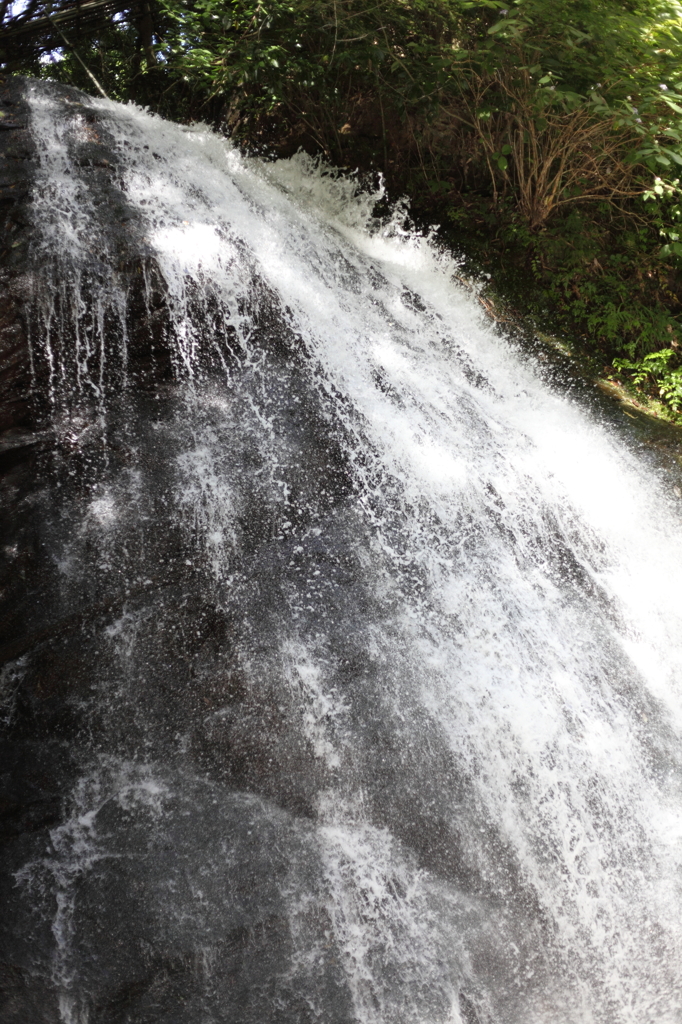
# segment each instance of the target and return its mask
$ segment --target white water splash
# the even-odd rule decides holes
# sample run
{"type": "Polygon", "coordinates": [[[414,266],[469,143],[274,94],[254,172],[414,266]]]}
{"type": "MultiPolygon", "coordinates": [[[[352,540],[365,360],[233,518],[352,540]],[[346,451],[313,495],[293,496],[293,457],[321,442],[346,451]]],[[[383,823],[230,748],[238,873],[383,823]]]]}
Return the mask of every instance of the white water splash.
{"type": "MultiPolygon", "coordinates": [[[[140,217],[165,282],[175,328],[177,376],[198,382],[201,347],[215,344],[194,312],[197,296],[217,303],[243,367],[258,367],[260,356],[244,301],[257,277],[271,293],[289,329],[302,340],[310,379],[342,440],[355,485],[354,510],[374,538],[375,594],[392,608],[373,628],[374,661],[385,674],[385,710],[402,723],[398,738],[417,760],[438,743],[471,787],[466,822],[446,779],[432,801],[445,834],[460,834],[462,875],[482,880],[475,894],[430,863],[421,867],[387,826],[373,824],[352,759],[349,717],[321,636],[308,650],[299,634],[281,636],[281,659],[299,704],[301,732],[334,779],[319,805],[318,841],[325,867],[329,912],[357,1018],[363,1024],[435,1024],[464,1021],[470,1004],[481,1020],[514,1024],[676,1024],[682,1017],[682,892],[682,793],[682,618],[677,594],[682,563],[679,506],[611,433],[570,400],[549,390],[529,364],[482,322],[479,309],[455,281],[455,264],[431,242],[407,230],[399,213],[385,225],[371,220],[372,198],[303,157],[268,165],[241,158],[229,144],[201,127],[182,129],[135,109],[91,101],[110,120],[128,200],[140,217]],[[514,863],[516,889],[532,894],[533,908],[518,910],[501,880],[504,862],[514,863]]],[[[216,435],[205,431],[178,464],[184,484],[178,503],[208,552],[215,578],[227,578],[236,537],[235,499],[215,460],[216,435]]],[[[79,201],[56,128],[49,177],[65,205],[66,241],[77,263],[86,228],[71,213],[79,201]]],[[[278,487],[276,416],[258,412],[264,436],[271,438],[269,480],[278,487]]],[[[100,388],[89,349],[83,349],[77,379],[100,388]]],[[[100,521],[108,514],[102,497],[90,510],[100,521]]],[[[61,364],[47,343],[52,380],[61,364]]],[[[311,583],[306,610],[322,600],[311,583]]],[[[315,527],[323,543],[329,524],[315,527]]]]}

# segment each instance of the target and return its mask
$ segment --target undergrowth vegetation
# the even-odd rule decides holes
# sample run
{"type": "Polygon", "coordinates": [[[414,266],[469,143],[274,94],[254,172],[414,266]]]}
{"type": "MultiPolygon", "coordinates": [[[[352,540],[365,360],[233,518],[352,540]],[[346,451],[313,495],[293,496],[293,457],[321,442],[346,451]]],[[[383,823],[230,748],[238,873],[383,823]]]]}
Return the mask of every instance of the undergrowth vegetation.
{"type": "MultiPolygon", "coordinates": [[[[223,127],[248,148],[287,156],[302,147],[343,167],[383,173],[392,195],[408,194],[416,218],[424,223],[439,221],[444,238],[464,254],[470,269],[488,272],[511,304],[549,328],[576,335],[616,373],[663,401],[674,414],[682,406],[682,5],[676,0],[193,0],[158,0],[124,6],[89,36],[78,36],[46,55],[54,40],[21,49],[10,60],[12,34],[29,16],[8,14],[0,40],[7,68],[52,77],[92,90],[91,73],[112,97],[140,101],[173,118],[206,120],[223,127]]],[[[30,18],[70,7],[33,0],[30,18]]]]}

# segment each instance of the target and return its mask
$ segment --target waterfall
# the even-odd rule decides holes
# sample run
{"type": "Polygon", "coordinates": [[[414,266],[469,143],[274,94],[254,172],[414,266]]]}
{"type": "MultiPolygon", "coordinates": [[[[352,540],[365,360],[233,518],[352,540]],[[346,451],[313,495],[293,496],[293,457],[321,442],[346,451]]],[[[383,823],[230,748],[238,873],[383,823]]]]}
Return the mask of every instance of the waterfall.
{"type": "Polygon", "coordinates": [[[25,83],[37,158],[31,205],[31,360],[44,444],[16,514],[19,538],[33,537],[26,615],[31,642],[3,670],[5,720],[20,771],[49,774],[58,810],[10,849],[5,959],[26,981],[7,1020],[78,1024],[291,1024],[665,1024],[682,1021],[682,640],[680,503],[663,470],[594,401],[550,380],[519,345],[486,322],[475,297],[458,282],[456,259],[410,227],[403,208],[375,219],[377,196],[305,156],[270,163],[244,156],[217,134],[45,83],[25,83]]]}

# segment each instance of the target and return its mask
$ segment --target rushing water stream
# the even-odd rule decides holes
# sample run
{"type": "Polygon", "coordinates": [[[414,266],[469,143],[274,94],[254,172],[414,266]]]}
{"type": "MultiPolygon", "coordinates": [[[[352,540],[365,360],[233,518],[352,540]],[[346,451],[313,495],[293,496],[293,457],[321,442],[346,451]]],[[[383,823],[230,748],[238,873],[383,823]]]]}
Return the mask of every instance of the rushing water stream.
{"type": "Polygon", "coordinates": [[[682,1021],[682,550],[679,507],[652,469],[588,408],[546,385],[530,361],[483,322],[476,301],[457,284],[452,259],[394,219],[373,221],[374,198],[301,157],[269,164],[241,157],[225,140],[201,128],[182,129],[139,110],[83,97],[69,101],[36,83],[27,87],[40,162],[33,196],[35,285],[32,354],[56,446],[27,505],[44,559],[32,629],[37,643],[5,668],[4,716],[10,731],[27,673],[68,708],[46,738],[61,784],[61,812],[46,830],[12,848],[8,897],[12,955],[34,993],[10,1021],[74,1024],[667,1024],[682,1021]],[[140,386],[130,370],[131,285],[122,283],[112,223],[140,248],[138,275],[152,368],[140,386]],[[92,165],[74,155],[105,135],[120,210],[94,188],[92,165]],[[42,640],[53,621],[68,623],[42,640]]]}

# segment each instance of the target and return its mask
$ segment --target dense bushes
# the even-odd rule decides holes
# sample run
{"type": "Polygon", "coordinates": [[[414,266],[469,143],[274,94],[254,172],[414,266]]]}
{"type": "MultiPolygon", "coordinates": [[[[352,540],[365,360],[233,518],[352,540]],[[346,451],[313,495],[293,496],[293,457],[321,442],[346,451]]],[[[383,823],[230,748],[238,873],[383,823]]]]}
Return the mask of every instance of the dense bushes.
{"type": "MultiPolygon", "coordinates": [[[[582,337],[609,362],[620,358],[619,369],[679,405],[666,381],[677,373],[682,295],[682,241],[680,187],[682,169],[682,6],[672,0],[260,0],[160,0],[132,6],[99,29],[94,41],[76,40],[78,56],[116,98],[134,98],[176,118],[202,118],[225,125],[244,144],[286,154],[303,145],[340,165],[382,169],[394,194],[407,191],[417,217],[439,220],[446,235],[477,266],[492,273],[498,287],[538,317],[582,337]]],[[[37,48],[24,69],[92,87],[79,60],[65,46],[57,63],[40,63],[37,48]]]]}

